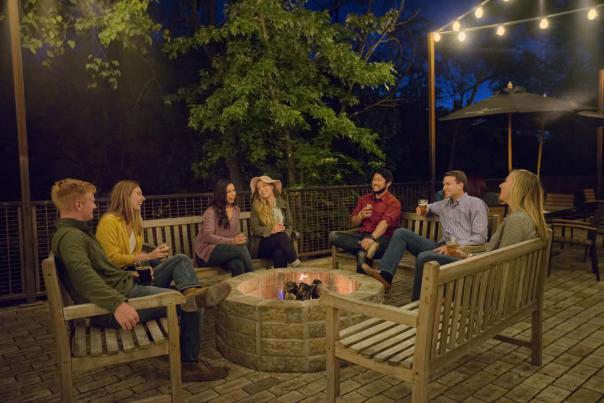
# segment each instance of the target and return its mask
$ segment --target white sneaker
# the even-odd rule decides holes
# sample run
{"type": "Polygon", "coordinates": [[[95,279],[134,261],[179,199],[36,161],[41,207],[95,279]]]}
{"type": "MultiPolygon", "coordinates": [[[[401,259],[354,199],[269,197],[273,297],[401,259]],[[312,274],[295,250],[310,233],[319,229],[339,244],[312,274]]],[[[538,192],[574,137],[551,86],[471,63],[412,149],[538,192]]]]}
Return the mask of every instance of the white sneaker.
{"type": "Polygon", "coordinates": [[[300,259],[296,259],[296,260],[290,263],[289,266],[292,267],[296,267],[300,265],[301,265],[302,261],[301,263],[300,259]]]}

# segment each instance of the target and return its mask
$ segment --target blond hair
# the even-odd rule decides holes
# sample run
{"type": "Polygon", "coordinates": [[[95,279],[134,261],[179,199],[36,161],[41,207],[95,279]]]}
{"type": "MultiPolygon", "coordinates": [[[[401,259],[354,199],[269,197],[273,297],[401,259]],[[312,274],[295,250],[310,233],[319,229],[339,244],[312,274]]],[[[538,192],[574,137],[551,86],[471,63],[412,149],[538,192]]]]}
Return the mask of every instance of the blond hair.
{"type": "Polygon", "coordinates": [[[122,180],[115,184],[111,193],[111,199],[108,213],[112,213],[122,218],[126,224],[131,226],[133,232],[138,235],[142,234],[143,226],[143,221],[140,211],[135,211],[131,201],[131,197],[134,190],[141,187],[137,182],[130,180],[122,180]]]}
{"type": "Polygon", "coordinates": [[[71,210],[72,204],[87,193],[92,193],[93,195],[96,191],[96,187],[91,183],[77,179],[67,178],[55,182],[51,189],[51,198],[56,208],[60,211],[64,211],[71,210]]]}
{"type": "MultiPolygon", "coordinates": [[[[261,224],[272,229],[276,223],[275,218],[273,212],[273,207],[270,206],[268,200],[261,198],[257,189],[255,189],[252,196],[252,208],[258,213],[259,219],[261,224]]],[[[274,185],[268,184],[273,187],[273,191],[275,196],[275,200],[276,204],[280,196],[280,194],[274,185]]]]}
{"type": "Polygon", "coordinates": [[[533,223],[539,237],[545,237],[547,229],[544,216],[544,204],[543,190],[539,178],[533,173],[527,170],[521,169],[511,171],[514,176],[511,192],[509,205],[513,211],[518,210],[524,211],[529,217],[533,223]]]}

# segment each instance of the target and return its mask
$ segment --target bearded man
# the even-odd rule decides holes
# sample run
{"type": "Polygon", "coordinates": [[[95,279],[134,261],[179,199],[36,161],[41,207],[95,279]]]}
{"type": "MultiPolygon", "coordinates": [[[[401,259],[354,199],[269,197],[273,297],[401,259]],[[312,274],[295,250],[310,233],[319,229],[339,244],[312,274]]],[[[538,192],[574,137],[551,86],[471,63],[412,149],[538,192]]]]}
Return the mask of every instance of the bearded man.
{"type": "Polygon", "coordinates": [[[371,265],[373,258],[379,259],[386,250],[394,230],[400,225],[401,209],[401,202],[388,191],[393,181],[393,176],[390,170],[384,168],[380,168],[371,173],[371,182],[372,192],[360,197],[351,215],[351,224],[359,229],[353,232],[332,231],[329,235],[330,244],[356,255],[357,273],[366,274],[362,267],[364,263],[371,265]]]}

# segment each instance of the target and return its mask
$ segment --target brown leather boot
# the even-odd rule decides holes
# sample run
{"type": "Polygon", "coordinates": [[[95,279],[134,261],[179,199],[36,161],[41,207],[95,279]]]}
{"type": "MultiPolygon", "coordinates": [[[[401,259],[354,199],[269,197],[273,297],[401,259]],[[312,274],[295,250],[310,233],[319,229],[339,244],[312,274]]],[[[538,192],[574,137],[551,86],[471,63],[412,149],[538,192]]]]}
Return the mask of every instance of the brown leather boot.
{"type": "Polygon", "coordinates": [[[199,362],[191,363],[182,363],[182,382],[196,382],[211,381],[225,378],[228,374],[228,368],[224,367],[215,367],[207,365],[204,361],[200,360],[199,362]]]}
{"type": "Polygon", "coordinates": [[[186,289],[181,293],[188,299],[191,298],[195,298],[198,307],[211,307],[215,306],[227,297],[230,293],[231,287],[228,283],[222,282],[212,286],[203,288],[199,287],[195,287],[186,289]]]}

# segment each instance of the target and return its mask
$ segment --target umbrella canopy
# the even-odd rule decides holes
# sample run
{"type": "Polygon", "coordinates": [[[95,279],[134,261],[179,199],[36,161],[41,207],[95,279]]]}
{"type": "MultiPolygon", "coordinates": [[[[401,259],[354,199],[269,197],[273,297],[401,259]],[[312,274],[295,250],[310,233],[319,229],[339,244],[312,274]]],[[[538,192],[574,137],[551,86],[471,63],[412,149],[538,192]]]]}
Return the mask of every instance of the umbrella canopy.
{"type": "MultiPolygon", "coordinates": [[[[535,114],[566,113],[573,112],[585,108],[578,104],[572,102],[535,94],[527,92],[523,87],[513,87],[511,81],[505,89],[486,99],[470,105],[446,116],[440,119],[440,121],[448,121],[464,119],[472,119],[489,116],[500,115],[508,115],[508,168],[510,172],[512,168],[512,114],[537,113],[535,114]]],[[[539,174],[541,162],[541,155],[543,139],[543,125],[542,123],[538,155],[537,174],[539,174]]]]}

